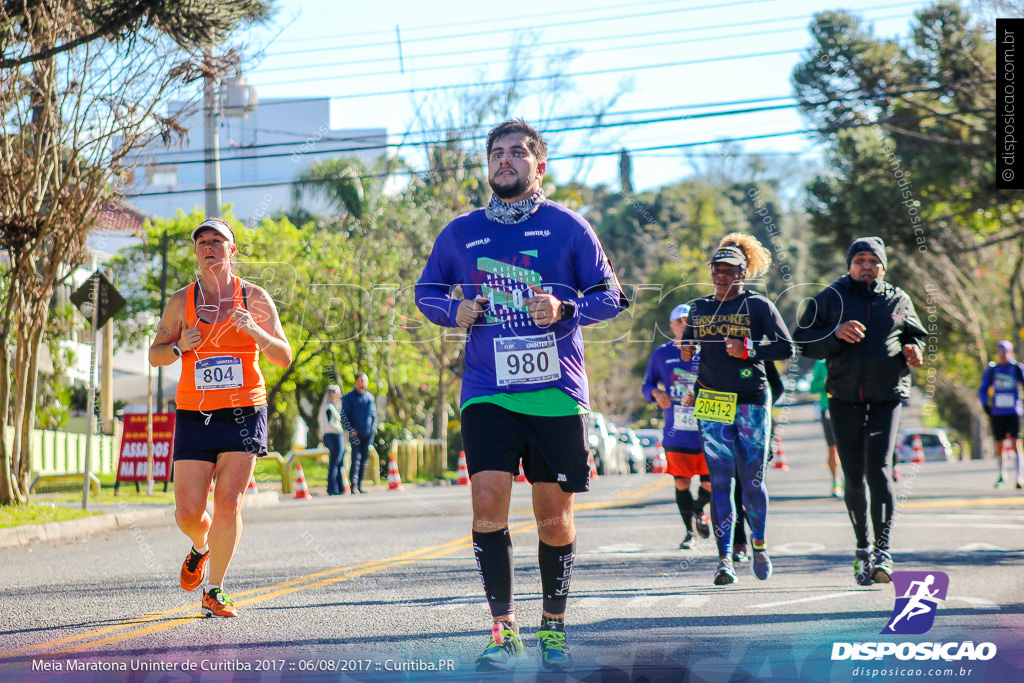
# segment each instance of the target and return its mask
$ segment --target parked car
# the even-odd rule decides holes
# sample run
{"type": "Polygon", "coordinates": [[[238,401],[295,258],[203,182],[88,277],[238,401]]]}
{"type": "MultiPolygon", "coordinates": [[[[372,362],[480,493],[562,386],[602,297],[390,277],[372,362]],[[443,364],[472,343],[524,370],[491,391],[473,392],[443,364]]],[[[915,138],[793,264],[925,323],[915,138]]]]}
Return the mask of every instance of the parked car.
{"type": "Polygon", "coordinates": [[[657,429],[644,428],[635,431],[639,442],[644,452],[645,462],[644,468],[646,472],[651,472],[655,470],[655,465],[659,464],[663,466],[667,466],[667,462],[663,447],[661,442],[662,432],[657,429]]]}
{"type": "Polygon", "coordinates": [[[925,461],[947,461],[953,459],[953,449],[945,431],[940,428],[915,428],[901,430],[897,443],[896,450],[897,462],[910,462],[913,457],[913,444],[915,435],[920,437],[925,461]]]}
{"type": "Polygon", "coordinates": [[[624,427],[619,430],[619,449],[625,453],[627,465],[629,473],[641,473],[645,471],[645,459],[644,450],[634,430],[628,427],[624,427]]]}
{"type": "Polygon", "coordinates": [[[614,474],[621,474],[627,472],[628,468],[620,454],[617,430],[605,417],[602,413],[594,412],[589,415],[589,423],[588,442],[594,457],[596,469],[599,475],[614,474]]]}

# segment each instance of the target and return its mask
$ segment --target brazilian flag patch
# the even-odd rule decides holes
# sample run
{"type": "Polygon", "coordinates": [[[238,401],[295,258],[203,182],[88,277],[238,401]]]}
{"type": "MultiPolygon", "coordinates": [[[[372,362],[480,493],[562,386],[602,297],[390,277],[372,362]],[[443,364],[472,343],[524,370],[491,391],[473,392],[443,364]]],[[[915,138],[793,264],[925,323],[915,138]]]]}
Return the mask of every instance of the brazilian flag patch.
{"type": "Polygon", "coordinates": [[[740,370],[740,376],[745,379],[752,377],[753,373],[752,368],[744,368],[740,370]]]}

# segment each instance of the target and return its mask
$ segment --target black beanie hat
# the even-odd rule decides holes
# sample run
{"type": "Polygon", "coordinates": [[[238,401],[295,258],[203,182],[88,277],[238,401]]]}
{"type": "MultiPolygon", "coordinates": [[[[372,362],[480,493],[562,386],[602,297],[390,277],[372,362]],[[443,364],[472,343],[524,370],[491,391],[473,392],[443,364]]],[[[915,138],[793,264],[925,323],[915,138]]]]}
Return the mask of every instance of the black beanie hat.
{"type": "Polygon", "coordinates": [[[884,243],[882,239],[876,236],[857,238],[851,245],[847,253],[846,262],[848,269],[851,264],[854,256],[858,253],[863,252],[870,252],[878,258],[883,268],[887,270],[887,258],[884,243]]]}

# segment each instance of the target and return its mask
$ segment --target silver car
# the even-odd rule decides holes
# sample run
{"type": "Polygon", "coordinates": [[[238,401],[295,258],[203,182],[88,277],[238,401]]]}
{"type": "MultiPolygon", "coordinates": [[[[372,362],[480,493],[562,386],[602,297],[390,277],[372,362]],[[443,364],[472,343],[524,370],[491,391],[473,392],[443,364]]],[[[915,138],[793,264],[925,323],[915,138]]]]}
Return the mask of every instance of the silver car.
{"type": "Polygon", "coordinates": [[[643,473],[645,470],[645,460],[644,449],[636,433],[632,428],[626,427],[619,428],[619,449],[625,452],[628,469],[629,473],[643,473]]]}

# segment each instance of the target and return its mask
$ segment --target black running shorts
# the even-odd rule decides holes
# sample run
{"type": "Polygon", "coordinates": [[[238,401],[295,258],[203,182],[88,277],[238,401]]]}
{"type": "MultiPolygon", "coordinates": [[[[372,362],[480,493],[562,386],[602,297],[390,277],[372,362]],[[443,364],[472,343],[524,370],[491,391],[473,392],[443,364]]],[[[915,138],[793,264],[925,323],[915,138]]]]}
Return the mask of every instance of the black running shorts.
{"type": "Polygon", "coordinates": [[[1014,414],[1008,415],[995,415],[991,416],[991,423],[994,437],[996,441],[1001,441],[1008,437],[1017,440],[1020,436],[1020,419],[1018,415],[1014,414]]]}
{"type": "Polygon", "coordinates": [[[199,411],[177,410],[176,415],[173,460],[197,460],[216,463],[218,454],[228,452],[249,452],[261,457],[267,454],[268,434],[268,413],[266,405],[251,407],[230,408],[204,413],[199,411]]]}
{"type": "Polygon", "coordinates": [[[525,475],[530,482],[545,482],[558,483],[563,491],[571,493],[584,492],[589,489],[589,475],[586,416],[578,415],[551,417],[521,414],[490,403],[475,403],[462,411],[462,436],[470,476],[481,471],[502,471],[518,475],[521,458],[525,475]]]}

